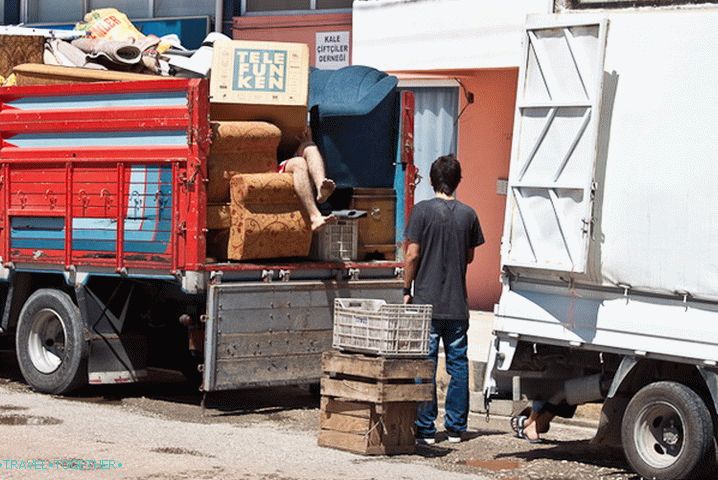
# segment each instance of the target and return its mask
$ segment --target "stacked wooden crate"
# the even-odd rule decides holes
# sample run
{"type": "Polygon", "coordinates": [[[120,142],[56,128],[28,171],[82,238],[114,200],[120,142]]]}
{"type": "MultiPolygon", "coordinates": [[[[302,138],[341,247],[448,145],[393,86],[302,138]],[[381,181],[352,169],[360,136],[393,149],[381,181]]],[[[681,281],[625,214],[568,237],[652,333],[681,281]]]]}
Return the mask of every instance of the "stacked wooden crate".
{"type": "Polygon", "coordinates": [[[321,381],[321,408],[319,445],[369,455],[412,454],[415,450],[415,425],[417,402],[432,400],[434,365],[431,360],[411,358],[390,358],[353,353],[341,353],[336,350],[323,353],[322,364],[324,375],[321,381]]]}

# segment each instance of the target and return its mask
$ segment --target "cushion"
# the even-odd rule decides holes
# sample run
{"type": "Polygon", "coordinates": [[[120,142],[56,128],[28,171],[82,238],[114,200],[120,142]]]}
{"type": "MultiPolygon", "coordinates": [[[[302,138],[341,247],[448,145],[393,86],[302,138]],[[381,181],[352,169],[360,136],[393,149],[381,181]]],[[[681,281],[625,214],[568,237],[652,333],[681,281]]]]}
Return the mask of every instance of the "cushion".
{"type": "Polygon", "coordinates": [[[264,174],[237,174],[232,176],[230,182],[230,226],[228,248],[228,259],[233,260],[250,260],[289,257],[306,257],[309,253],[312,237],[308,215],[303,210],[294,190],[292,174],[266,173],[264,174]]]}
{"type": "Polygon", "coordinates": [[[275,171],[277,164],[277,149],[281,136],[280,130],[274,125],[264,122],[239,121],[229,122],[211,122],[212,134],[212,141],[208,163],[208,176],[209,182],[207,188],[208,201],[214,203],[223,203],[229,201],[229,178],[236,173],[262,173],[275,171]]]}

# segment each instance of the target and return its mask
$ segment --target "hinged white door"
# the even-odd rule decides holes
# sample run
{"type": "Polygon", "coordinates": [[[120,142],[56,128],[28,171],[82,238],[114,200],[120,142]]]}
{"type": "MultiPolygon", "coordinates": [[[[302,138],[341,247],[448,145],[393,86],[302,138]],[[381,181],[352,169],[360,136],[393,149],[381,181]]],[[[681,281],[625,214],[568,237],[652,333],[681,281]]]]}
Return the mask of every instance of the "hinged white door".
{"type": "Polygon", "coordinates": [[[568,22],[537,25],[527,24],[524,41],[524,59],[520,68],[510,174],[502,260],[505,265],[530,267],[573,272],[585,272],[592,222],[592,193],[602,86],[607,23],[603,20],[577,24],[568,22]]]}

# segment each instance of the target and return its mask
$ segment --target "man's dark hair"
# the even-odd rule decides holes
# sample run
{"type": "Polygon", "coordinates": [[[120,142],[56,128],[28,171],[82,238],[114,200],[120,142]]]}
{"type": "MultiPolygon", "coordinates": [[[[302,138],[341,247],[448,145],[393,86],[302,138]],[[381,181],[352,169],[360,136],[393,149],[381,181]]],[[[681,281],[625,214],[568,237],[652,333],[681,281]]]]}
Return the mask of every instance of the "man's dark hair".
{"type": "Polygon", "coordinates": [[[432,164],[430,171],[430,176],[431,184],[435,192],[450,195],[456,190],[461,179],[461,167],[459,162],[453,154],[438,157],[432,164]]]}

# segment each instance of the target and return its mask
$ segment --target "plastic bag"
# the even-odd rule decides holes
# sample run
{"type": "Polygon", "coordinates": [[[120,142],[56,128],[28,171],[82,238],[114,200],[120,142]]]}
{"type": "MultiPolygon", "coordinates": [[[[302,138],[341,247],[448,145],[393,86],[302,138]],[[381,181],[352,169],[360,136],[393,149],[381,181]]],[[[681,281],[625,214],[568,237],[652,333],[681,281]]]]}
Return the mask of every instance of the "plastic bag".
{"type": "Polygon", "coordinates": [[[145,37],[132,23],[125,14],[114,8],[95,9],[84,16],[84,22],[78,23],[75,28],[76,30],[87,31],[92,37],[118,41],[129,40],[139,40],[145,37]]]}

